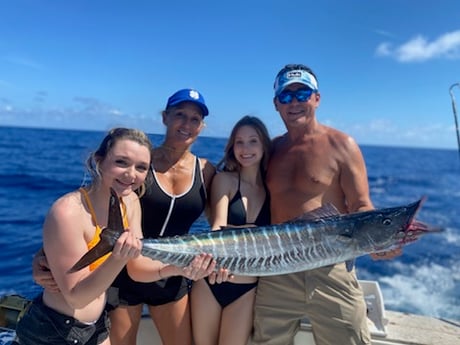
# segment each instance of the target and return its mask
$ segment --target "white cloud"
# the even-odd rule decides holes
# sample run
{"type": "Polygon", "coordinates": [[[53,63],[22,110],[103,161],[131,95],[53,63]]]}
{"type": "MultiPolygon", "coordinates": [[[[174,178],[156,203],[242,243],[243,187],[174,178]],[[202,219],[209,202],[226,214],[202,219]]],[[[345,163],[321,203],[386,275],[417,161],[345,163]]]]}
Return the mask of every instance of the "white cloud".
{"type": "MultiPolygon", "coordinates": [[[[162,131],[164,127],[161,122],[161,118],[155,118],[148,114],[136,113],[127,113],[109,104],[103,102],[95,98],[87,97],[74,97],[74,104],[64,107],[54,107],[42,106],[42,102],[38,102],[40,106],[29,108],[19,108],[14,106],[6,98],[0,98],[0,125],[48,128],[60,128],[92,130],[106,130],[110,128],[120,126],[137,128],[141,128],[149,133],[157,133],[162,131]]],[[[36,94],[42,97],[46,97],[46,92],[39,92],[36,94]]]]}
{"type": "Polygon", "coordinates": [[[4,56],[2,59],[5,61],[13,64],[22,66],[30,68],[37,70],[42,70],[45,68],[41,64],[27,57],[10,55],[8,56],[4,56]]]}
{"type": "Polygon", "coordinates": [[[424,36],[419,35],[399,46],[395,46],[389,42],[384,42],[378,45],[376,52],[376,56],[386,56],[391,57],[401,62],[425,61],[427,60],[439,58],[452,59],[460,59],[460,30],[447,33],[440,36],[436,39],[430,42],[424,36]]]}
{"type": "Polygon", "coordinates": [[[358,143],[376,145],[410,147],[429,147],[450,148],[456,146],[456,136],[454,126],[441,123],[426,123],[418,125],[410,124],[402,124],[386,118],[375,118],[368,121],[364,121],[357,123],[346,123],[333,126],[355,138],[358,143]]]}
{"type": "Polygon", "coordinates": [[[395,36],[391,33],[387,31],[379,29],[376,29],[373,31],[379,35],[387,37],[393,37],[395,36]]]}

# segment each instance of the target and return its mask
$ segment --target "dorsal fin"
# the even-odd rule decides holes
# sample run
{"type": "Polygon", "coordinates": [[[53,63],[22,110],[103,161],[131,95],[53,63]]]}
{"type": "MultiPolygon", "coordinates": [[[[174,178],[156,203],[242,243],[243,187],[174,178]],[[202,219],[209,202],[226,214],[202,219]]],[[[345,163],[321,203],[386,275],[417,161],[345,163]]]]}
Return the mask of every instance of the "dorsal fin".
{"type": "Polygon", "coordinates": [[[340,213],[335,206],[330,203],[329,203],[322,205],[322,206],[311,211],[305,213],[291,220],[291,222],[302,221],[312,221],[317,220],[321,218],[323,218],[340,215],[340,213]]]}

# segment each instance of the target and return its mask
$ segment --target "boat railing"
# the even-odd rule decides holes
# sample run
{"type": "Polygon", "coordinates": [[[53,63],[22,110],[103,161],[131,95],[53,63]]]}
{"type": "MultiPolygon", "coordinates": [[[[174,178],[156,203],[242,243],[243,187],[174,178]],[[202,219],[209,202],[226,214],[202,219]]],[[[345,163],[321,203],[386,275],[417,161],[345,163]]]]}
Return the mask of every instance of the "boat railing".
{"type": "Polygon", "coordinates": [[[453,112],[455,124],[455,128],[457,137],[458,150],[459,158],[460,160],[460,137],[458,121],[456,105],[454,94],[453,90],[456,86],[460,88],[460,82],[456,83],[455,83],[450,86],[449,91],[451,97],[452,103],[453,112]]]}

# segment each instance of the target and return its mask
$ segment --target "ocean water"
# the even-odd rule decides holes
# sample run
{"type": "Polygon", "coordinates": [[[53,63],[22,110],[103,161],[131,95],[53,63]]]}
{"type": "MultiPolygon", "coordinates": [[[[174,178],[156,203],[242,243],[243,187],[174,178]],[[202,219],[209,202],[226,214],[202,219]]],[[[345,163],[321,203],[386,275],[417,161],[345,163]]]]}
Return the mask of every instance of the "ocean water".
{"type": "MultiPolygon", "coordinates": [[[[403,256],[390,261],[374,261],[367,256],[358,258],[357,271],[359,279],[377,280],[381,286],[386,309],[408,312],[456,320],[460,320],[460,170],[457,150],[425,149],[361,146],[367,165],[371,196],[376,208],[407,204],[424,196],[428,197],[416,219],[447,229],[443,233],[426,236],[415,243],[405,247],[403,256]]],[[[0,296],[7,294],[19,294],[30,298],[39,293],[41,288],[33,283],[31,276],[31,263],[33,255],[41,246],[41,227],[47,211],[54,200],[63,194],[80,186],[86,178],[84,162],[90,151],[94,150],[106,133],[100,132],[0,127],[0,235],[0,296]]],[[[226,139],[200,137],[191,150],[196,154],[217,163],[222,156],[226,139]]],[[[209,227],[202,217],[194,226],[194,231],[209,227]]],[[[150,135],[154,145],[161,143],[162,135],[150,135]]]]}

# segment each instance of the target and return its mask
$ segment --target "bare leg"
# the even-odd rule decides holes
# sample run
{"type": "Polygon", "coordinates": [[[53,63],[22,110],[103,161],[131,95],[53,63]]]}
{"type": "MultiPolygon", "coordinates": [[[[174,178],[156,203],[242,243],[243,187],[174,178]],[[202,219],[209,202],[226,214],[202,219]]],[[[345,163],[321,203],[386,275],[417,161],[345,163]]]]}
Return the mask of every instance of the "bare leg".
{"type": "Polygon", "coordinates": [[[222,309],[214,297],[208,285],[203,278],[197,281],[193,282],[191,294],[191,310],[192,318],[193,338],[196,345],[213,345],[218,343],[219,331],[222,309]]]}
{"type": "Polygon", "coordinates": [[[190,307],[188,303],[188,295],[185,295],[184,297],[177,301],[158,306],[149,306],[149,310],[157,328],[162,341],[163,345],[192,345],[192,335],[190,315],[190,307]]]}
{"type": "Polygon", "coordinates": [[[111,323],[110,338],[112,345],[136,345],[137,335],[138,330],[142,312],[142,304],[134,306],[120,306],[116,308],[109,313],[111,323]]]}
{"type": "Polygon", "coordinates": [[[227,306],[223,310],[218,345],[247,345],[253,326],[253,310],[256,292],[256,288],[254,288],[249,291],[227,306]]]}

